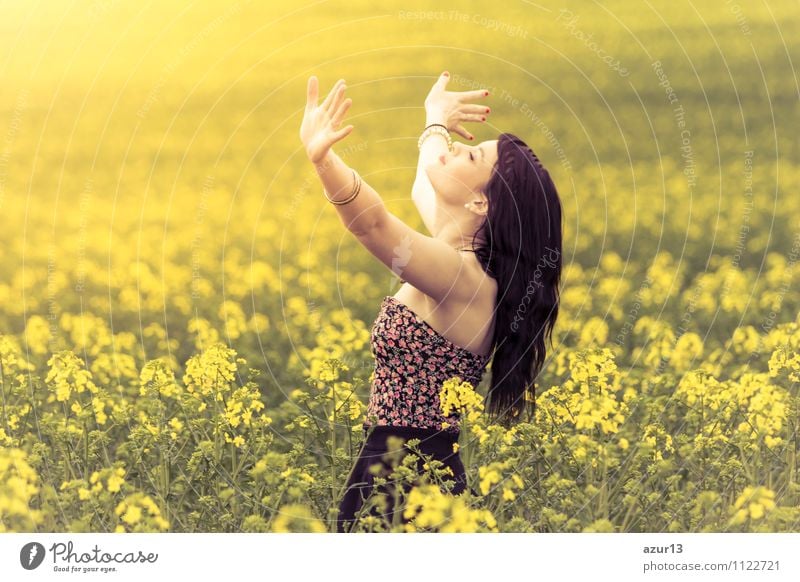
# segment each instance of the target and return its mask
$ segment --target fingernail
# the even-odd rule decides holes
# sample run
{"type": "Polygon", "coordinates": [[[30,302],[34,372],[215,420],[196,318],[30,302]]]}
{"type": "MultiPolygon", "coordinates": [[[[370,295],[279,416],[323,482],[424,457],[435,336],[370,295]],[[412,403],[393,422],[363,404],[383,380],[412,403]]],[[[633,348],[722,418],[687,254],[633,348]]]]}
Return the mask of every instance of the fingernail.
{"type": "Polygon", "coordinates": [[[470,140],[474,139],[474,136],[470,136],[469,138],[470,140]]]}
{"type": "Polygon", "coordinates": [[[487,108],[486,111],[486,113],[489,113],[490,112],[490,108],[487,108]]]}
{"type": "Polygon", "coordinates": [[[449,72],[445,71],[443,73],[444,76],[449,76],[449,72]]]}
{"type": "Polygon", "coordinates": [[[485,96],[488,96],[489,94],[489,92],[487,91],[484,92],[485,96]]]}
{"type": "Polygon", "coordinates": [[[485,121],[486,119],[485,115],[484,117],[483,115],[481,118],[482,121],[485,121]]]}

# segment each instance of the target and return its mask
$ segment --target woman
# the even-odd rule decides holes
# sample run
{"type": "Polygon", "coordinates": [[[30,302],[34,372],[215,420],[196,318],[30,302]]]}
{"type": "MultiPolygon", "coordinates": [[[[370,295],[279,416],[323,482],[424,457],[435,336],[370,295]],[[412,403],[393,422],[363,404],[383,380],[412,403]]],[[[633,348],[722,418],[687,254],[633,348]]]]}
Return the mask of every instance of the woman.
{"type": "MultiPolygon", "coordinates": [[[[396,295],[384,297],[370,337],[376,365],[364,429],[366,440],[351,474],[339,508],[338,531],[348,531],[361,512],[375,480],[369,466],[379,463],[385,474],[390,467],[382,459],[389,436],[420,439],[420,451],[444,462],[454,476],[453,494],[464,492],[467,477],[455,446],[460,431],[458,413],[443,417],[438,393],[444,380],[457,376],[477,387],[487,364],[492,360],[492,377],[485,403],[491,420],[507,427],[522,419],[522,411],[535,412],[535,380],[545,359],[545,335],[550,338],[558,313],[559,283],[562,263],[561,204],[553,181],[532,150],[514,134],[502,133],[498,139],[471,145],[451,141],[451,131],[469,140],[475,139],[461,123],[485,121],[490,108],[470,102],[488,96],[488,91],[447,92],[448,72],[441,74],[425,100],[427,122],[418,142],[420,155],[412,197],[432,237],[417,232],[388,211],[377,192],[335,154],[331,146],[349,135],[354,126],[339,127],[353,100],[344,97],[345,85],[341,78],[322,102],[318,105],[318,80],[313,76],[308,80],[306,109],[299,133],[309,159],[315,165],[329,202],[333,204],[346,228],[377,258],[404,281],[396,295]]],[[[394,507],[384,517],[396,519],[394,507]]]]}

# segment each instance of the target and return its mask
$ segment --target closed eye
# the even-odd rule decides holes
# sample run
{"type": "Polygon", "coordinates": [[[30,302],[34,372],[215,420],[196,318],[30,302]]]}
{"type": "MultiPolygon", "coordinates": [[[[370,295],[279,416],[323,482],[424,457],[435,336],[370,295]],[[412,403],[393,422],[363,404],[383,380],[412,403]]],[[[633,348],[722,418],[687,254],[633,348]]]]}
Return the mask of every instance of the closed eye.
{"type": "Polygon", "coordinates": [[[470,158],[473,162],[474,161],[474,157],[471,151],[470,154],[470,158]]]}

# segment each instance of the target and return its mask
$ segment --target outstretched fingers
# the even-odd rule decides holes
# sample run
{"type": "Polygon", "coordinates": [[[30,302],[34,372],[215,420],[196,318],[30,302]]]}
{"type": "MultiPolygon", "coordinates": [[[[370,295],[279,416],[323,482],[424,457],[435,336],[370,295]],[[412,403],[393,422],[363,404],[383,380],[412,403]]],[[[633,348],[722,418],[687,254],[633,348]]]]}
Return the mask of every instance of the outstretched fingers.
{"type": "Polygon", "coordinates": [[[490,108],[485,105],[473,104],[462,104],[459,108],[460,113],[465,114],[488,115],[490,108]]]}
{"type": "Polygon", "coordinates": [[[488,90],[474,90],[470,91],[457,92],[458,100],[462,102],[488,97],[488,90]]]}
{"type": "Polygon", "coordinates": [[[346,88],[345,82],[339,85],[332,102],[329,108],[329,112],[331,116],[335,115],[339,108],[344,98],[344,95],[346,88]]]}
{"type": "Polygon", "coordinates": [[[473,140],[475,138],[459,123],[453,128],[453,132],[469,140],[473,140]]]}
{"type": "Polygon", "coordinates": [[[461,121],[472,122],[485,122],[486,118],[485,114],[467,114],[461,113],[461,121]]]}
{"type": "Polygon", "coordinates": [[[331,124],[334,128],[338,126],[341,122],[344,115],[349,108],[352,103],[352,99],[348,98],[339,104],[331,120],[331,124]]]}
{"type": "Polygon", "coordinates": [[[344,79],[339,79],[326,97],[321,106],[323,110],[328,110],[331,106],[333,100],[337,93],[339,89],[340,85],[344,84],[344,79]]]}
{"type": "Polygon", "coordinates": [[[353,129],[354,125],[349,125],[334,132],[331,134],[332,138],[332,142],[334,143],[339,141],[348,135],[353,129]]]}

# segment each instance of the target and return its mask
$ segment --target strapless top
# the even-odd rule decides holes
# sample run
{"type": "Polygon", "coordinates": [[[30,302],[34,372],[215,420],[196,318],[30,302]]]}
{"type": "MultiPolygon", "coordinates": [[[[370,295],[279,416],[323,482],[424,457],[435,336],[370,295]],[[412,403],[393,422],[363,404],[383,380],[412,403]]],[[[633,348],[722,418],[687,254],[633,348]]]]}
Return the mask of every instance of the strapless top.
{"type": "Polygon", "coordinates": [[[445,418],[440,408],[439,392],[445,380],[457,376],[477,387],[492,355],[483,356],[450,342],[407,306],[392,296],[385,296],[371,330],[371,347],[375,360],[374,378],[372,382],[365,426],[379,425],[406,426],[441,430],[443,421],[447,423],[446,431],[456,433],[460,431],[459,412],[453,412],[445,418]]]}

